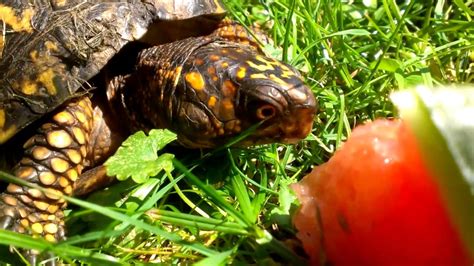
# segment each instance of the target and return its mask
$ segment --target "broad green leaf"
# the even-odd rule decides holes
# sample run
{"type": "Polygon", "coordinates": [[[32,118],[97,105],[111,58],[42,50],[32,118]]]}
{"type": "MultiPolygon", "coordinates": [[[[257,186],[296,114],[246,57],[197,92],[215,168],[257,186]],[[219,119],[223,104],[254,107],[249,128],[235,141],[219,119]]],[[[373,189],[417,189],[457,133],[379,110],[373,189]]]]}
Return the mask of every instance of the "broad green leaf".
{"type": "MultiPolygon", "coordinates": [[[[381,59],[379,66],[378,64],[378,69],[383,70],[390,72],[394,72],[401,67],[402,64],[397,60],[389,58],[385,58],[381,59]]],[[[375,61],[371,63],[371,67],[372,69],[375,67],[376,63],[375,61]]]]}
{"type": "Polygon", "coordinates": [[[171,160],[175,157],[171,154],[163,154],[158,156],[157,152],[169,143],[176,139],[176,135],[170,131],[166,130],[151,130],[147,136],[141,131],[136,133],[123,142],[121,147],[117,151],[114,156],[110,157],[105,164],[107,168],[107,174],[111,176],[116,176],[118,180],[124,180],[130,177],[137,183],[142,183],[147,181],[149,177],[157,175],[162,170],[169,172],[173,170],[173,165],[171,160]]]}
{"type": "Polygon", "coordinates": [[[404,74],[400,71],[396,71],[394,75],[400,89],[404,89],[416,86],[416,85],[423,84],[423,78],[421,75],[417,74],[406,75],[404,74]]]}

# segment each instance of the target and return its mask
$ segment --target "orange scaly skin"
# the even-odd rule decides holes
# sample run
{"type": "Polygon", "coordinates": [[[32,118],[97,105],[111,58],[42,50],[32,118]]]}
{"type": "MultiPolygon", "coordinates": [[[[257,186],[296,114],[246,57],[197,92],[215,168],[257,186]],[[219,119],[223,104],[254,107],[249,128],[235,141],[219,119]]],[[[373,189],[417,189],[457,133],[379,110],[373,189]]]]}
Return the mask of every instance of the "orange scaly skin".
{"type": "Polygon", "coordinates": [[[6,204],[0,205],[0,213],[8,215],[1,217],[0,224],[15,231],[43,237],[47,240],[53,242],[64,238],[64,224],[62,210],[66,204],[61,194],[72,195],[74,184],[81,174],[84,167],[87,163],[88,147],[93,125],[93,111],[90,99],[86,97],[82,97],[68,103],[66,107],[52,116],[50,120],[39,128],[36,132],[24,145],[24,154],[22,159],[15,167],[13,171],[16,176],[30,182],[38,184],[47,189],[49,193],[44,193],[37,189],[19,186],[15,184],[9,184],[5,193],[0,195],[1,201],[6,204]]]}
{"type": "Polygon", "coordinates": [[[332,265],[472,265],[474,260],[470,259],[446,210],[442,199],[429,171],[422,160],[416,141],[408,126],[401,121],[380,120],[356,128],[346,143],[334,155],[328,162],[315,168],[313,172],[293,187],[302,204],[293,221],[299,231],[298,235],[313,264],[321,264],[323,256],[332,265]]]}

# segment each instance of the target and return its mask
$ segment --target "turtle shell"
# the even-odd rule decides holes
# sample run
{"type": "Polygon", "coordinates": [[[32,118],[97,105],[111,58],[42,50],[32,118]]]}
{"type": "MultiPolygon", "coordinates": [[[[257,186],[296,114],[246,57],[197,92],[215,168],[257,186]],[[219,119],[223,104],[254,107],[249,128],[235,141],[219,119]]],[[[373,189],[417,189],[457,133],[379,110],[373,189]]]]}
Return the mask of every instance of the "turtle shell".
{"type": "Polygon", "coordinates": [[[206,34],[197,19],[210,18],[217,22],[226,15],[220,0],[197,0],[181,1],[177,0],[133,1],[106,1],[58,0],[49,1],[43,0],[32,1],[24,0],[3,0],[0,5],[0,31],[0,144],[5,142],[26,126],[54,109],[72,97],[87,92],[91,87],[87,81],[100,72],[106,63],[128,43],[134,41],[145,41],[157,44],[193,35],[206,34]]]}

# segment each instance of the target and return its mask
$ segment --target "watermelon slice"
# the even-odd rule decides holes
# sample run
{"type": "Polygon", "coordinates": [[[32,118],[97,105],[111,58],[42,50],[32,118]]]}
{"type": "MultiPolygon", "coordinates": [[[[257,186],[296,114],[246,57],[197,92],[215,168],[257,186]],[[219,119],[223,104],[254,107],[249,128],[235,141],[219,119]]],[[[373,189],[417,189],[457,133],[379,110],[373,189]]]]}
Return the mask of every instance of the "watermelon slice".
{"type": "Polygon", "coordinates": [[[474,98],[465,94],[474,95],[473,89],[429,89],[422,87],[392,95],[394,102],[399,106],[401,119],[393,120],[378,120],[355,128],[349,139],[327,163],[317,167],[300,182],[293,186],[302,206],[292,219],[312,264],[357,265],[472,265],[474,261],[474,184],[472,174],[473,162],[472,158],[474,130],[474,115],[466,116],[474,105],[474,98]]]}

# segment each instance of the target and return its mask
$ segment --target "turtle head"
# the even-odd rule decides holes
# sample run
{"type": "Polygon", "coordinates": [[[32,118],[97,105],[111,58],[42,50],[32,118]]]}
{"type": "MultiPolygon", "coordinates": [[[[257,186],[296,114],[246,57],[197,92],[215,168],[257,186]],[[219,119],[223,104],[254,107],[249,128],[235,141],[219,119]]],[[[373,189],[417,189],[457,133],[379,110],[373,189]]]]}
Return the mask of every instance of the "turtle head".
{"type": "Polygon", "coordinates": [[[317,104],[312,92],[304,83],[298,72],[292,67],[280,61],[259,54],[252,50],[237,49],[233,52],[242,55],[234,62],[236,66],[228,69],[229,78],[238,86],[239,95],[235,99],[235,106],[240,120],[244,129],[256,124],[261,125],[239,144],[244,146],[276,142],[283,143],[295,143],[307,136],[312,129],[313,119],[316,112],[317,104]]]}
{"type": "Polygon", "coordinates": [[[180,103],[174,130],[178,133],[178,138],[183,145],[193,147],[211,147],[225,144],[244,131],[256,125],[255,130],[249,130],[245,138],[237,143],[238,147],[277,142],[282,143],[294,143],[306,137],[311,132],[313,120],[317,107],[317,103],[312,92],[304,83],[298,72],[292,67],[284,63],[265,56],[253,48],[234,44],[223,45],[214,43],[197,49],[184,66],[181,74],[182,84],[185,88],[187,101],[180,103]]]}

